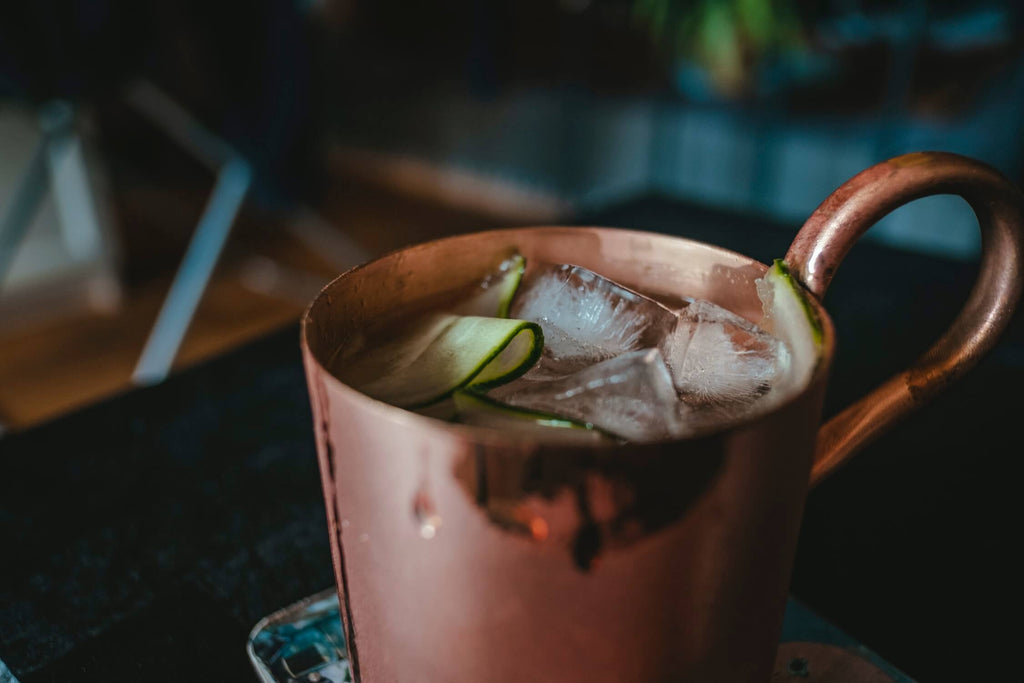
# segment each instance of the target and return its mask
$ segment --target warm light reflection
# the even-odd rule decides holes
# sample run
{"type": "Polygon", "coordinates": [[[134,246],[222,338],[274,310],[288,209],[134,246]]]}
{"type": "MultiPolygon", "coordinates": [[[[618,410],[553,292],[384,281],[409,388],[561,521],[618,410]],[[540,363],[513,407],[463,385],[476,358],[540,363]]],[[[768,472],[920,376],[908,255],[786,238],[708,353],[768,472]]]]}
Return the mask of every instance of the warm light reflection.
{"type": "Polygon", "coordinates": [[[549,528],[547,523],[543,518],[537,517],[533,517],[529,523],[530,533],[535,541],[543,541],[547,539],[549,532],[549,528]]]}

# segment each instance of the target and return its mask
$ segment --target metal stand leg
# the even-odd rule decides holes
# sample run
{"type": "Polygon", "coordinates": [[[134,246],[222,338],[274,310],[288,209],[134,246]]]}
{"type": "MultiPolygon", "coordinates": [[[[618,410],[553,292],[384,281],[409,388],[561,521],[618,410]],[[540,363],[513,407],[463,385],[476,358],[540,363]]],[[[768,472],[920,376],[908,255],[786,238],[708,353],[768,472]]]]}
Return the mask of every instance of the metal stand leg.
{"type": "Polygon", "coordinates": [[[132,376],[133,381],[138,384],[152,384],[162,381],[169,374],[172,364],[229,234],[232,223],[243,201],[251,180],[251,171],[247,162],[237,157],[228,162],[219,172],[215,186],[197,227],[132,376]]]}
{"type": "Polygon", "coordinates": [[[153,86],[143,82],[129,96],[129,101],[163,130],[166,134],[216,172],[217,177],[214,187],[132,376],[135,384],[155,384],[166,378],[208,283],[251,182],[252,172],[250,165],[226,143],[202,126],[182,108],[153,86]]]}
{"type": "MultiPolygon", "coordinates": [[[[143,81],[129,93],[128,100],[176,142],[217,174],[216,184],[133,374],[135,384],[152,384],[163,380],[169,373],[174,359],[209,280],[250,183],[252,173],[250,165],[224,141],[203,127],[190,114],[153,85],[143,81]]],[[[312,211],[302,208],[286,226],[308,246],[343,270],[366,260],[369,254],[348,237],[332,229],[312,211]]]]}
{"type": "Polygon", "coordinates": [[[18,683],[18,680],[5,664],[0,660],[0,683],[18,683]]]}

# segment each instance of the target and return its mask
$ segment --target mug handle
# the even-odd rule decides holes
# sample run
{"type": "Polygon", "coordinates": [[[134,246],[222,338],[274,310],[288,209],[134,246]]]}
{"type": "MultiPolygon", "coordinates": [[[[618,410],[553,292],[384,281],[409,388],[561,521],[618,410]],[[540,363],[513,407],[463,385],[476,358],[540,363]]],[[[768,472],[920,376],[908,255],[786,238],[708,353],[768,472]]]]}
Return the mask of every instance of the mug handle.
{"type": "Polygon", "coordinates": [[[922,152],[899,156],[864,170],[841,186],[818,207],[798,233],[785,256],[793,275],[821,301],[842,259],[859,237],[886,214],[916,199],[937,194],[956,194],[967,200],[976,215],[982,235],[980,274],[963,309],[943,336],[909,368],[891,378],[829,420],[819,429],[810,483],[815,486],[864,446],[971,369],[993,346],[1010,321],[1024,282],[1024,194],[992,167],[962,156],[941,152],[922,152]]]}

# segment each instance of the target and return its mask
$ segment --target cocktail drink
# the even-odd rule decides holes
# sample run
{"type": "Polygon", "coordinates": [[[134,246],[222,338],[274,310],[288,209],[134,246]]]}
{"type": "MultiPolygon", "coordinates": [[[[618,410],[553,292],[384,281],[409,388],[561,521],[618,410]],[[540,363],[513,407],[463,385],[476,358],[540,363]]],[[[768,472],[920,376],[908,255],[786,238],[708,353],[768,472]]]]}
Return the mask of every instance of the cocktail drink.
{"type": "Polygon", "coordinates": [[[864,443],[967,370],[995,342],[1020,295],[1024,204],[1019,192],[989,168],[950,154],[905,156],[870,169],[840,188],[806,224],[784,260],[771,267],[718,247],[669,236],[605,228],[537,228],[466,235],[412,247],[352,270],[326,287],[304,316],[302,339],[337,581],[352,668],[359,681],[589,681],[767,681],[772,666],[806,489],[864,443]],[[919,362],[818,429],[822,399],[835,348],[834,329],[820,300],[842,255],[873,222],[900,204],[927,193],[960,192],[975,206],[984,235],[981,277],[955,326],[919,362]]]}
{"type": "Polygon", "coordinates": [[[820,321],[781,261],[754,282],[762,305],[757,324],[709,301],[679,295],[667,302],[657,301],[574,264],[530,263],[517,252],[501,260],[476,286],[454,292],[434,309],[401,311],[339,347],[330,364],[336,378],[371,397],[430,416],[499,430],[529,432],[534,438],[567,441],[649,442],[694,437],[767,412],[804,387],[818,361],[822,331],[820,321]]]}

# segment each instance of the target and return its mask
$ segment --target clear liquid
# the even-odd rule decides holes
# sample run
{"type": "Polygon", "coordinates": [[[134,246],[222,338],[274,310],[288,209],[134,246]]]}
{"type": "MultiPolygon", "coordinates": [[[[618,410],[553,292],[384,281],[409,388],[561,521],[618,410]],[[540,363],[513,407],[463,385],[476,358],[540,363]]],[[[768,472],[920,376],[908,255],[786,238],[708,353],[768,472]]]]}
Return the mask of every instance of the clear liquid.
{"type": "MultiPolygon", "coordinates": [[[[426,406],[424,413],[471,424],[543,433],[558,427],[544,427],[561,419],[619,440],[644,442],[687,437],[744,419],[771,404],[776,380],[786,372],[791,361],[787,345],[743,318],[709,302],[683,298],[681,305],[669,306],[621,286],[586,269],[567,265],[531,264],[512,301],[509,317],[533,321],[543,329],[545,342],[540,359],[523,377],[489,391],[485,397],[494,405],[485,410],[454,411],[450,405],[426,406]]],[[[356,387],[372,378],[359,354],[408,338],[432,315],[452,309],[494,284],[492,278],[431,301],[421,301],[381,322],[361,338],[336,354],[331,370],[344,381],[356,387]]]]}

